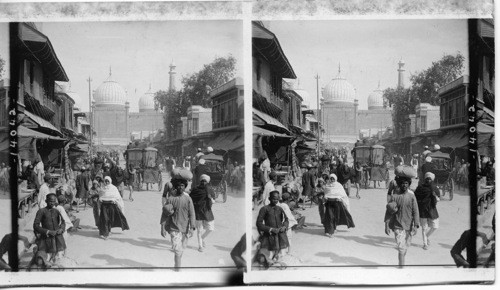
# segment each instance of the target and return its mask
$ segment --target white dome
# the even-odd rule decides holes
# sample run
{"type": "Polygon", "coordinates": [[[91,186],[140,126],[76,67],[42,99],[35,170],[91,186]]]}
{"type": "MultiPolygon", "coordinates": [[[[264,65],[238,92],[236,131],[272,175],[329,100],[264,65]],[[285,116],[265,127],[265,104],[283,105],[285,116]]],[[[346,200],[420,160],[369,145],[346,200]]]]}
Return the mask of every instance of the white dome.
{"type": "Polygon", "coordinates": [[[97,105],[125,105],[126,99],[126,93],[122,86],[116,82],[111,80],[107,80],[102,84],[98,87],[94,94],[94,99],[97,105]]]}
{"type": "Polygon", "coordinates": [[[155,106],[154,93],[153,93],[150,91],[149,91],[139,99],[139,111],[146,111],[155,110],[155,106]]]}
{"type": "Polygon", "coordinates": [[[331,81],[324,89],[323,92],[324,102],[348,102],[353,103],[355,96],[355,90],[353,86],[345,79],[339,76],[331,81]]]}
{"type": "Polygon", "coordinates": [[[368,109],[370,109],[383,108],[384,104],[383,96],[383,92],[382,91],[377,89],[378,90],[376,90],[369,94],[368,99],[368,109]]]}

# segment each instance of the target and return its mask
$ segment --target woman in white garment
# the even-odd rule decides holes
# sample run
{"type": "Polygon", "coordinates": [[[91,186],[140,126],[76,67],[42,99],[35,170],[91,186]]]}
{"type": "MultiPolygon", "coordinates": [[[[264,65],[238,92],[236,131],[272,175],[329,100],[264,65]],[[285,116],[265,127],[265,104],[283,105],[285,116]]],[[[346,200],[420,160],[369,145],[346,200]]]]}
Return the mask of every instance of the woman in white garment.
{"type": "Polygon", "coordinates": [[[117,188],[111,183],[111,179],[108,175],[104,179],[104,186],[99,193],[99,199],[101,203],[101,207],[99,219],[99,233],[101,238],[107,239],[110,233],[111,228],[118,227],[122,228],[122,230],[128,230],[129,228],[127,221],[124,215],[124,205],[123,200],[117,188]]]}
{"type": "Polygon", "coordinates": [[[325,233],[327,237],[332,237],[338,225],[345,225],[349,228],[354,227],[354,223],[352,218],[349,212],[349,199],[345,191],[343,186],[337,180],[337,176],[334,174],[330,174],[328,182],[324,188],[325,196],[324,195],[325,203],[325,215],[324,219],[325,233]]]}

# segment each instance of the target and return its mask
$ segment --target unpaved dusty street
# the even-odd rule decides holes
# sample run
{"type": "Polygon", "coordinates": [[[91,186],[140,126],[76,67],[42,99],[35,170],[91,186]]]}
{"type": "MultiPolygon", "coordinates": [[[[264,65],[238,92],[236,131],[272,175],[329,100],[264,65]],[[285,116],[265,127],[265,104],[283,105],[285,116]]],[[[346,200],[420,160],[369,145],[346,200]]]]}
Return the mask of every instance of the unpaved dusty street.
{"type": "MultiPolygon", "coordinates": [[[[133,192],[134,202],[128,201],[128,190],[124,192],[125,214],[131,230],[123,231],[118,228],[113,229],[108,240],[100,239],[97,228],[95,226],[91,207],[74,214],[81,219],[82,230],[70,235],[67,241],[67,252],[64,261],[67,266],[79,268],[99,268],[103,267],[126,268],[174,267],[174,253],[170,251],[171,245],[169,235],[165,239],[160,235],[161,193],[155,184],[152,191],[133,192]]],[[[244,232],[244,200],[243,193],[229,192],[227,202],[223,204],[221,196],[213,206],[215,221],[215,230],[206,240],[207,246],[204,252],[199,252],[196,234],[189,240],[188,247],[185,251],[182,259],[183,267],[235,268],[229,253],[244,232]]],[[[31,237],[34,214],[24,222],[25,226],[21,228],[21,234],[31,237]]],[[[26,267],[32,254],[30,249],[22,259],[21,265],[26,267]]],[[[164,173],[164,180],[168,179],[164,173]]]]}
{"type": "MultiPolygon", "coordinates": [[[[384,231],[384,217],[387,191],[384,182],[382,182],[383,189],[370,188],[360,190],[361,199],[355,198],[355,187],[351,188],[350,206],[355,228],[347,229],[346,225],[338,227],[332,239],[326,236],[321,224],[317,204],[311,207],[307,204],[306,209],[300,212],[306,216],[306,228],[293,232],[291,256],[284,259],[289,267],[298,266],[356,266],[369,267],[392,266],[398,263],[397,251],[393,234],[387,236],[384,231]]],[[[455,267],[454,262],[450,255],[450,251],[454,244],[459,238],[463,231],[469,228],[470,222],[469,215],[470,199],[467,193],[463,191],[456,191],[453,200],[449,201],[447,195],[438,204],[438,210],[440,217],[440,227],[431,237],[431,247],[427,250],[423,250],[422,234],[420,229],[412,240],[412,246],[408,251],[406,261],[407,265],[438,265],[455,267]]],[[[253,221],[255,229],[255,221],[260,207],[253,210],[253,221]]],[[[413,190],[416,186],[416,181],[410,186],[413,190]]]]}

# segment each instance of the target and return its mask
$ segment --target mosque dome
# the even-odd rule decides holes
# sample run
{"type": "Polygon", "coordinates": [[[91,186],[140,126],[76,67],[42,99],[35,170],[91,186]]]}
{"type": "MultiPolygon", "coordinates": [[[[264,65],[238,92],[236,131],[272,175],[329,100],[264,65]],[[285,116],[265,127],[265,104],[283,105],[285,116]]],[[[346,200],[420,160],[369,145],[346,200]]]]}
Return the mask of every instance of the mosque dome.
{"type": "Polygon", "coordinates": [[[384,107],[383,92],[379,89],[376,90],[369,94],[368,99],[368,109],[379,109],[384,107]]]}
{"type": "Polygon", "coordinates": [[[151,92],[151,88],[148,92],[139,99],[139,111],[141,112],[146,111],[150,111],[155,110],[155,104],[154,93],[151,92]]]}
{"type": "Polygon", "coordinates": [[[121,85],[114,81],[108,79],[102,84],[98,87],[94,94],[94,99],[97,105],[120,105],[124,106],[126,101],[126,93],[124,89],[121,85]]]}
{"type": "Polygon", "coordinates": [[[324,102],[345,102],[354,103],[355,94],[355,90],[352,84],[351,84],[344,78],[339,76],[335,78],[324,88],[323,92],[324,102]]]}

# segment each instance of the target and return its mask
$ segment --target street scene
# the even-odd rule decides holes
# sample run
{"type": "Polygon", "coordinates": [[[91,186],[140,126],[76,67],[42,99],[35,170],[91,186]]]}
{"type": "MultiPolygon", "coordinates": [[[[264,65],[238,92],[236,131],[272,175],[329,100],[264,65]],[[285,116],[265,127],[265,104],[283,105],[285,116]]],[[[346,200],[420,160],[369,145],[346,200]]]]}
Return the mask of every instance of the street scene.
{"type": "Polygon", "coordinates": [[[252,23],[253,67],[253,253],[252,269],[257,270],[328,266],[393,267],[401,268],[414,266],[467,267],[494,267],[495,157],[494,148],[494,78],[493,22],[489,20],[402,20],[364,21],[257,21],[252,23]],[[472,95],[477,96],[475,122],[478,151],[469,150],[469,101],[472,95]],[[478,202],[476,244],[471,231],[471,212],[478,202]],[[471,179],[477,180],[477,196],[470,193],[471,179]],[[477,52],[469,59],[469,48],[477,52]],[[475,38],[474,44],[469,44],[468,37],[475,38]]]}
{"type": "MultiPolygon", "coordinates": [[[[5,110],[1,111],[0,137],[2,149],[0,175],[3,213],[10,212],[9,173],[17,169],[18,183],[19,271],[45,271],[62,269],[101,268],[163,268],[176,271],[194,269],[237,270],[231,252],[245,231],[245,224],[244,211],[244,181],[245,167],[243,133],[242,27],[239,21],[164,21],[160,22],[16,23],[10,25],[13,42],[0,51],[1,100],[2,109],[7,107],[9,90],[19,87],[17,121],[19,164],[14,168],[8,168],[9,135],[7,126],[8,116],[5,110]],[[13,66],[19,74],[10,71],[13,66]]],[[[2,269],[10,270],[16,254],[3,252],[16,242],[11,235],[10,220],[2,219],[2,269]]],[[[2,38],[9,40],[9,23],[2,26],[2,38]]]]}

